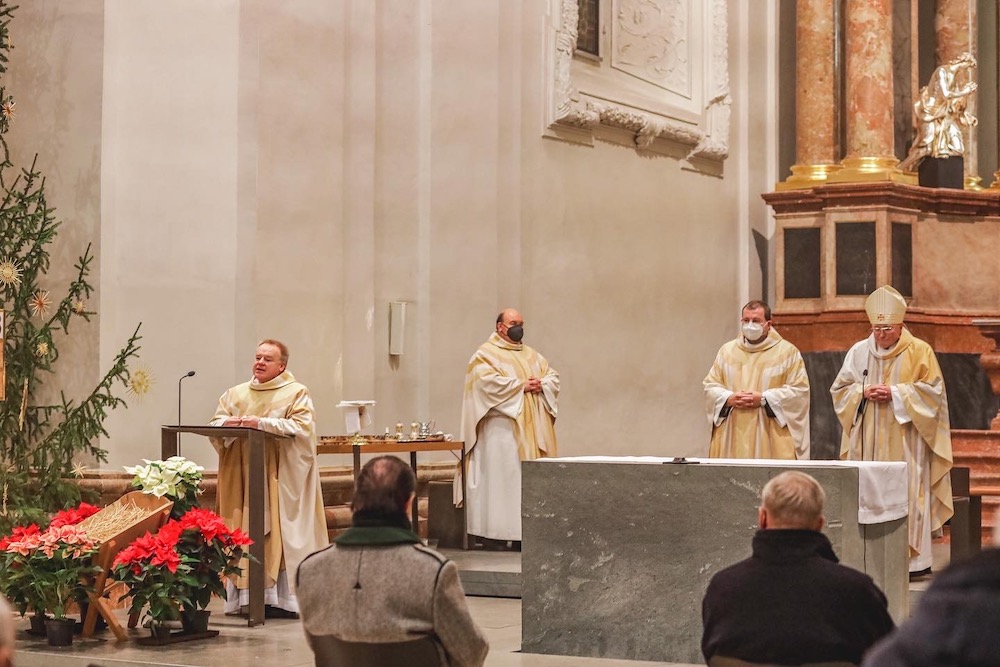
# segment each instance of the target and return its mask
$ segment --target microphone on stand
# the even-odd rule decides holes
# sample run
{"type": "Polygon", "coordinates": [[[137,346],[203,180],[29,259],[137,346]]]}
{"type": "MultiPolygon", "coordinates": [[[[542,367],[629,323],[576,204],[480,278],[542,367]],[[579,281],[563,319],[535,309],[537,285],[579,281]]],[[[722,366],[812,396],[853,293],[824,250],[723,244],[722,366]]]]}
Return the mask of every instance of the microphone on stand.
{"type": "MultiPolygon", "coordinates": [[[[178,426],[182,425],[181,417],[182,381],[187,378],[195,375],[197,373],[193,370],[192,369],[178,379],[178,398],[177,421],[178,426]]],[[[180,455],[180,435],[178,432],[177,437],[177,447],[178,451],[177,454],[180,455]]]]}
{"type": "Polygon", "coordinates": [[[862,416],[864,412],[868,402],[864,395],[864,393],[866,386],[866,381],[868,374],[868,369],[864,369],[862,376],[862,396],[861,401],[859,404],[855,419],[856,424],[858,417],[862,416]]]}
{"type": "Polygon", "coordinates": [[[859,416],[861,419],[861,450],[862,460],[864,460],[865,452],[865,446],[864,442],[865,438],[864,413],[867,406],[867,400],[864,395],[866,381],[868,374],[868,370],[867,368],[863,370],[862,379],[862,397],[855,419],[856,424],[859,416]]]}

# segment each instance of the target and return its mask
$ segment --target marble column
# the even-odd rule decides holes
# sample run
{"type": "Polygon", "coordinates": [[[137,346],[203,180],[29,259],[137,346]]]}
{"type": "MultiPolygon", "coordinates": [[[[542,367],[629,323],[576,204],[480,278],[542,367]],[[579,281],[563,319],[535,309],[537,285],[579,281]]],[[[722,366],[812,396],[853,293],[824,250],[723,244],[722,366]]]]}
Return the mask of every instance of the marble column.
{"type": "Polygon", "coordinates": [[[841,170],[830,176],[827,182],[843,182],[907,180],[897,168],[898,160],[894,157],[893,134],[894,111],[892,57],[892,0],[845,0],[846,89],[845,114],[847,144],[841,170]]]}
{"type": "Polygon", "coordinates": [[[779,190],[809,188],[824,183],[829,174],[840,169],[837,118],[838,114],[835,39],[837,26],[834,0],[796,0],[796,164],[791,167],[792,175],[775,187],[779,190]]]}
{"type": "MultiPolygon", "coordinates": [[[[936,0],[935,22],[936,62],[937,66],[945,65],[965,53],[977,54],[975,37],[978,33],[977,0],[936,0]]],[[[980,185],[981,179],[978,173],[978,151],[977,142],[978,134],[975,126],[965,128],[964,133],[965,150],[964,159],[965,185],[967,189],[982,189],[980,185]]],[[[971,95],[968,102],[968,111],[976,116],[977,95],[971,95]]]]}

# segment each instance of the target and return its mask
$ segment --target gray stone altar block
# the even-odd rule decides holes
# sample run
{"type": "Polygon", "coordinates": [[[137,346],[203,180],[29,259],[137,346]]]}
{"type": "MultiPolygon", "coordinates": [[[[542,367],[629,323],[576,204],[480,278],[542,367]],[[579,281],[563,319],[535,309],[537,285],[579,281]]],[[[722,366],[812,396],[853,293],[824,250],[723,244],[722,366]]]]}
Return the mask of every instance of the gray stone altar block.
{"type": "Polygon", "coordinates": [[[867,572],[886,593],[892,615],[898,622],[905,616],[907,589],[906,518],[870,525],[858,524],[859,469],[820,461],[781,464],[661,463],[662,459],[601,462],[558,460],[522,462],[522,513],[523,535],[522,570],[522,652],[687,663],[701,663],[701,602],[709,581],[717,571],[749,556],[761,491],[768,479],[789,468],[802,469],[817,478],[827,493],[825,531],[842,563],[867,572]]]}

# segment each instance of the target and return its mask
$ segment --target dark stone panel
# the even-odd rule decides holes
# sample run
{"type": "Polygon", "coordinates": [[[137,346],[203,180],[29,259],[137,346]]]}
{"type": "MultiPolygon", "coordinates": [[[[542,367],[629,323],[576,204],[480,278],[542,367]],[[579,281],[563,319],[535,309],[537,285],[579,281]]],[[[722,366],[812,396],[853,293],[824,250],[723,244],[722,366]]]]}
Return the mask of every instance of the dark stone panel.
{"type": "Polygon", "coordinates": [[[937,355],[945,380],[949,403],[949,414],[952,429],[969,429],[984,430],[989,429],[991,420],[998,414],[998,398],[992,392],[988,377],[979,363],[979,354],[942,353],[937,355]]]}
{"type": "MultiPolygon", "coordinates": [[[[988,429],[991,420],[996,416],[1000,403],[990,387],[989,380],[979,363],[979,354],[942,353],[937,355],[944,377],[948,396],[950,425],[954,429],[988,429]]],[[[803,354],[811,389],[810,421],[811,441],[811,459],[838,459],[840,450],[841,428],[835,412],[829,390],[841,368],[846,352],[808,352],[803,354]]]]}
{"type": "Polygon", "coordinates": [[[811,403],[810,410],[811,458],[815,460],[835,460],[840,458],[841,428],[835,412],[829,390],[842,366],[847,351],[841,352],[813,352],[803,353],[804,360],[810,384],[811,403]]]}
{"type": "Polygon", "coordinates": [[[875,226],[874,222],[836,222],[836,295],[866,295],[875,289],[876,263],[875,226]]]}
{"type": "Polygon", "coordinates": [[[821,297],[820,284],[820,263],[821,237],[819,228],[786,228],[784,232],[784,298],[817,298],[821,297]]]}
{"type": "Polygon", "coordinates": [[[893,222],[891,226],[892,276],[891,284],[904,296],[912,296],[912,228],[909,224],[893,222]]]}

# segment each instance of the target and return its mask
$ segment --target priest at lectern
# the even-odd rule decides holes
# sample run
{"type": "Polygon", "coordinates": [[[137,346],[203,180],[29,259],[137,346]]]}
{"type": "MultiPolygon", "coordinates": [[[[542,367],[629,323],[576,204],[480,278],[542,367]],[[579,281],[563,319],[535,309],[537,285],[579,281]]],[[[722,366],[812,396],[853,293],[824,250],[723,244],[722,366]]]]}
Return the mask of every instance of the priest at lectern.
{"type": "MultiPolygon", "coordinates": [[[[287,372],[288,348],[279,341],[267,339],[260,342],[257,348],[250,381],[231,388],[223,394],[211,425],[233,427],[242,426],[291,437],[291,440],[267,438],[265,446],[266,474],[264,560],[266,617],[297,615],[298,603],[292,586],[299,563],[309,554],[328,545],[328,541],[316,455],[314,408],[308,389],[287,372]]],[[[219,454],[218,490],[218,511],[230,528],[249,529],[248,444],[245,439],[211,438],[212,443],[219,454]]],[[[250,601],[246,574],[235,582],[227,580],[226,613],[237,612],[250,601]]]]}

